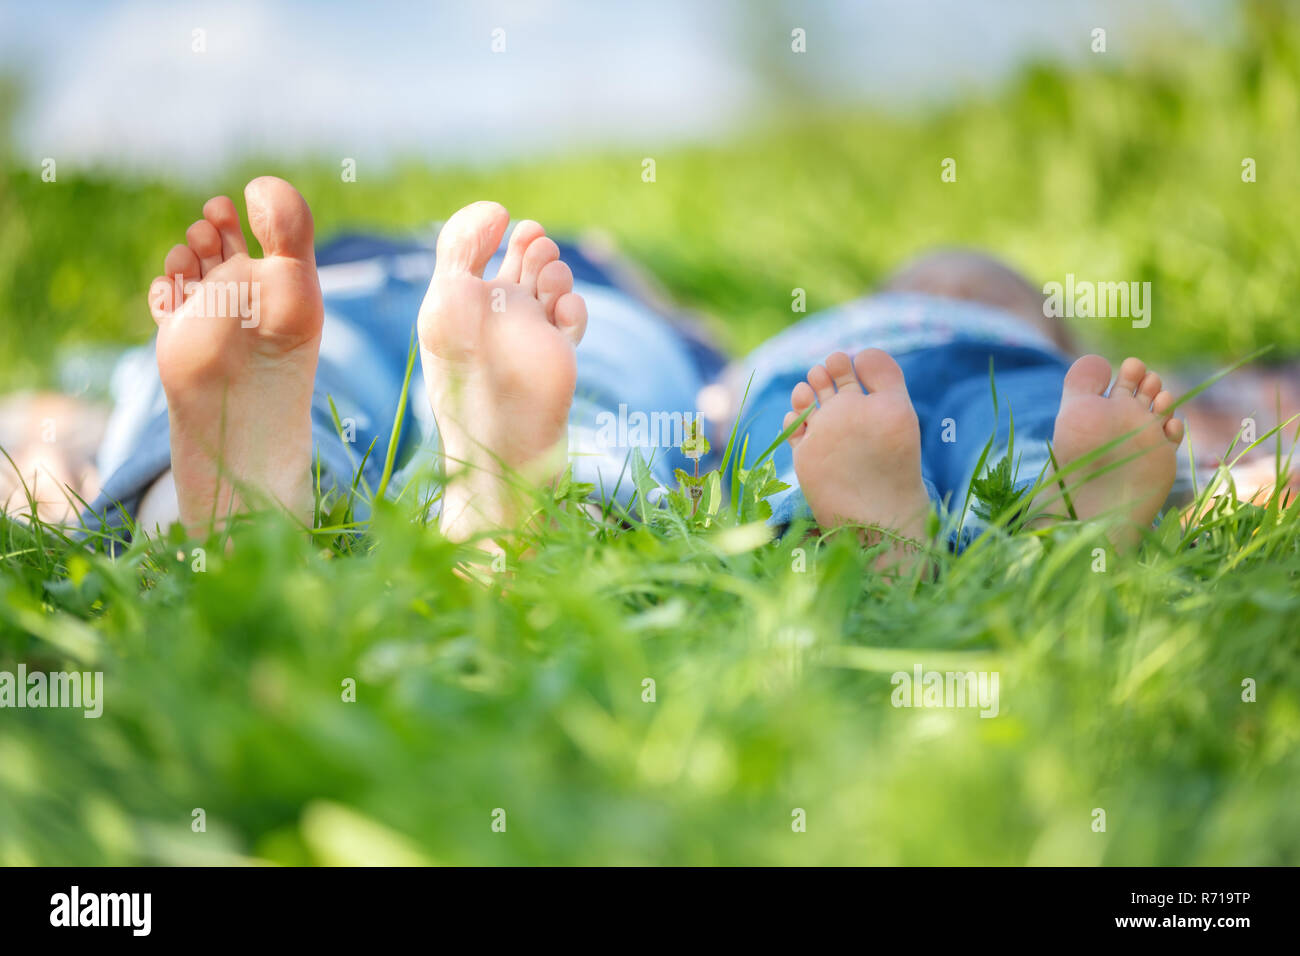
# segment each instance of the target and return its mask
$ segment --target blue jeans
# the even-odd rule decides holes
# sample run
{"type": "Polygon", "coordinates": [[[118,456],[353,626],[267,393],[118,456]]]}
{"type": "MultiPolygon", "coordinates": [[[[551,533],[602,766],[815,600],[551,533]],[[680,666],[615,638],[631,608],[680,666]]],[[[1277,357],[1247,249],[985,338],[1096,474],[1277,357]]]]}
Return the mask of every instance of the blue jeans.
{"type": "MultiPolygon", "coordinates": [[[[963,498],[980,453],[995,434],[994,463],[1005,445],[1012,414],[1022,484],[1033,480],[1044,463],[1067,360],[1039,333],[1008,314],[969,303],[916,295],[888,295],[857,300],[794,324],[738,363],[744,377],[752,376],[749,397],[740,415],[740,435],[748,435],[751,459],[780,433],[792,387],[832,351],[878,347],[890,352],[901,364],[921,424],[923,477],[935,503],[963,498]],[[989,381],[990,361],[996,373],[997,411],[989,381]]],[[[600,494],[626,503],[632,492],[628,456],[638,448],[658,482],[673,487],[673,469],[693,467],[677,446],[696,413],[698,394],[721,373],[724,358],[689,327],[655,310],[579,251],[562,244],[561,251],[589,308],[589,328],[577,351],[578,381],[570,421],[570,454],[575,480],[593,483],[600,494]]],[[[325,485],[350,488],[356,472],[374,489],[386,458],[419,308],[434,262],[427,245],[348,235],[320,248],[317,255],[326,316],[312,412],[316,446],[325,485]],[[341,436],[330,401],[345,429],[341,436]]],[[[122,530],[123,514],[134,514],[145,491],[170,466],[166,406],[150,345],[124,356],[114,377],[115,410],[99,455],[100,473],[109,476],[85,523],[122,530]]],[[[435,451],[438,437],[417,360],[395,457],[406,465],[392,485],[399,489],[435,451]]],[[[793,487],[772,499],[777,525],[809,515],[785,444],[774,453],[779,475],[793,487]]],[[[717,463],[717,442],[705,469],[717,463]]]]}

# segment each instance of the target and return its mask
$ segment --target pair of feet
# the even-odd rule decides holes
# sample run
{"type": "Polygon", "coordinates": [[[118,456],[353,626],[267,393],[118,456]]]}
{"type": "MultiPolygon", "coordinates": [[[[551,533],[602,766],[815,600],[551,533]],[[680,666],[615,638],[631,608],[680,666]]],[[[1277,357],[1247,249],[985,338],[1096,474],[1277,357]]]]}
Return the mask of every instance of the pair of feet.
{"type": "MultiPolygon", "coordinates": [[[[150,287],[150,307],[158,326],[157,361],[169,408],[173,476],[180,521],[199,535],[239,512],[278,503],[305,522],[311,517],[313,448],[310,411],[323,322],[323,306],[314,257],[313,221],[307,203],[289,183],[269,176],[252,181],[245,190],[250,229],[263,248],[264,258],[250,258],[235,205],[226,197],[213,198],[164,261],[164,273],[150,287]]],[[[499,247],[508,223],[508,212],[497,203],[479,202],[462,209],[447,222],[438,237],[435,273],[419,314],[418,335],[428,394],[448,460],[459,474],[446,490],[442,512],[443,531],[458,539],[511,521],[517,496],[509,475],[556,471],[563,460],[568,412],[576,381],[575,347],[586,329],[586,307],[556,246],[537,222],[523,221],[516,226],[496,278],[484,280],[483,270],[499,247]]]]}
{"type": "MultiPolygon", "coordinates": [[[[868,348],[851,359],[841,351],[830,356],[793,389],[784,427],[788,428],[812,407],[812,412],[790,435],[796,475],[816,519],[823,528],[852,524],[891,531],[907,539],[924,540],[930,501],[922,481],[919,426],[900,367],[886,352],[868,348]]],[[[1176,469],[1175,451],[1183,436],[1183,422],[1171,417],[1174,397],[1140,359],[1127,358],[1111,387],[1112,367],[1102,356],[1087,355],[1077,360],[1067,372],[1054,429],[1053,454],[1074,512],[1082,520],[1113,516],[1117,520],[1111,537],[1118,547],[1132,544],[1155,517],[1172,487],[1176,469]]],[[[1028,507],[1047,516],[1064,516],[1067,510],[1058,482],[1043,488],[1028,507]]],[[[902,544],[886,552],[886,560],[907,549],[902,544]]]]}

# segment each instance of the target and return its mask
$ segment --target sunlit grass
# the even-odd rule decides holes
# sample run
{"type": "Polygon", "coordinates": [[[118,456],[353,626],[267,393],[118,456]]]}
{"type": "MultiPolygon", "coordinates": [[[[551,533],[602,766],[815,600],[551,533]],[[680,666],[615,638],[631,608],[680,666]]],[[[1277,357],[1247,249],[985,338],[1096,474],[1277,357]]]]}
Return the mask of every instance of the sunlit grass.
{"type": "Polygon", "coordinates": [[[6,520],[1,527],[0,624],[6,666],[106,671],[104,717],[87,721],[78,711],[6,710],[0,732],[0,850],[6,862],[356,862],[364,860],[459,862],[1296,863],[1300,822],[1289,796],[1300,783],[1300,667],[1293,619],[1300,604],[1300,512],[1276,496],[1263,506],[1212,503],[1217,477],[1183,522],[1170,512],[1135,555],[1115,555],[1098,527],[1066,523],[1044,531],[987,531],[964,556],[935,549],[931,573],[889,579],[846,534],[818,540],[797,527],[776,542],[727,508],[686,521],[641,520],[636,506],[615,523],[547,495],[537,498],[538,520],[515,532],[504,569],[473,547],[448,543],[407,504],[378,504],[372,523],[313,537],[272,512],[237,528],[231,544],[141,539],[115,560],[63,540],[56,529],[6,520]],[[891,706],[891,673],[923,669],[997,671],[1001,684],[999,714],[891,706]],[[205,810],[208,832],[191,831],[193,809],[205,810]],[[791,831],[794,811],[805,812],[807,832],[791,831]],[[506,833],[491,828],[496,809],[506,810],[506,833]],[[1096,809],[1106,811],[1106,832],[1093,831],[1096,809]],[[1242,701],[1248,677],[1257,699],[1242,701]]]}

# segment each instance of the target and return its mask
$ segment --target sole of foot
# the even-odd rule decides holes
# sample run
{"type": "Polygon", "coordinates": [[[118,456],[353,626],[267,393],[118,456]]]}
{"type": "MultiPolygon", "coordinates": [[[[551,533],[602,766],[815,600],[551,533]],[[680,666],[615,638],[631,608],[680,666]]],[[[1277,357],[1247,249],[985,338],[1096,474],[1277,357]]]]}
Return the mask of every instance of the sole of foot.
{"type": "MultiPolygon", "coordinates": [[[[1072,463],[1084,460],[1073,473],[1067,473],[1063,480],[1075,513],[1080,520],[1115,519],[1110,541],[1119,549],[1134,546],[1159,512],[1171,489],[1176,475],[1176,450],[1183,437],[1183,423],[1172,417],[1173,395],[1163,388],[1162,379],[1137,358],[1125,358],[1112,386],[1112,366],[1099,355],[1084,355],[1073,364],[1066,375],[1053,438],[1054,457],[1062,470],[1072,463]],[[1114,441],[1115,446],[1093,457],[1088,457],[1114,441]]],[[[1060,518],[1066,511],[1058,483],[1039,495],[1043,510],[1060,518]]]]}
{"type": "Polygon", "coordinates": [[[250,181],[245,191],[250,229],[262,246],[264,258],[250,258],[235,204],[227,197],[217,197],[204,204],[203,215],[165,257],[164,273],[151,284],[148,304],[158,326],[156,355],[169,410],[172,468],[180,519],[193,535],[221,526],[230,516],[254,508],[281,505],[302,521],[310,520],[312,445],[310,410],[324,311],[314,258],[312,215],[304,199],[289,183],[270,176],[250,181]]]}
{"type": "Polygon", "coordinates": [[[510,219],[504,206],[491,202],[477,202],[456,212],[438,234],[435,272],[419,313],[418,336],[428,395],[441,439],[450,479],[443,497],[441,526],[447,536],[460,541],[489,529],[511,527],[517,518],[525,487],[553,479],[563,469],[567,440],[567,422],[576,383],[576,347],[586,330],[587,312],[584,300],[573,290],[572,270],[559,258],[559,249],[538,223],[525,220],[516,225],[497,275],[489,281],[482,274],[499,247],[510,219]]]}
{"type": "MultiPolygon", "coordinates": [[[[812,406],[817,406],[790,437],[795,469],[802,490],[819,525],[825,530],[849,524],[886,529],[915,542],[924,539],[930,500],[921,478],[920,434],[917,418],[899,366],[885,351],[868,348],[851,359],[841,351],[830,356],[793,389],[785,424],[787,428],[812,406]]],[[[881,562],[894,565],[904,554],[915,554],[915,545],[899,544],[882,555],[881,562]]],[[[882,535],[865,531],[864,542],[877,543],[882,535]]]]}

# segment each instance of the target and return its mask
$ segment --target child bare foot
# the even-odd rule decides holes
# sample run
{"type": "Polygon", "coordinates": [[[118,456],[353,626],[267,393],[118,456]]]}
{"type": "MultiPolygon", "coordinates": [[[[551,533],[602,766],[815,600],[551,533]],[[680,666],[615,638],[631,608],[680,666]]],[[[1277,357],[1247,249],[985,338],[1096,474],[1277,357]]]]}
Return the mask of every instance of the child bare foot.
{"type": "MultiPolygon", "coordinates": [[[[809,372],[806,382],[798,383],[791,395],[792,410],[785,419],[786,428],[816,400],[818,407],[790,437],[795,469],[801,488],[821,528],[852,524],[886,528],[905,538],[923,540],[930,501],[921,477],[919,425],[899,365],[886,353],[876,348],[860,352],[853,360],[839,351],[809,372]]],[[[901,544],[882,559],[895,561],[907,548],[901,544]]],[[[868,544],[880,538],[868,532],[868,544]]]]}
{"type": "MultiPolygon", "coordinates": [[[[1064,478],[1075,513],[1082,521],[1111,515],[1120,519],[1112,540],[1117,547],[1126,547],[1138,541],[1140,529],[1149,526],[1163,504],[1174,482],[1176,467],[1175,451],[1183,436],[1183,422],[1170,417],[1174,396],[1163,388],[1161,378],[1137,358],[1126,358],[1108,395],[1112,366],[1101,356],[1087,354],[1076,361],[1066,375],[1053,441],[1054,456],[1062,468],[1126,434],[1131,436],[1064,478]],[[1105,470],[1121,460],[1124,464],[1105,470]]],[[[1052,485],[1038,496],[1049,513],[1059,515],[1066,513],[1058,485],[1052,485]]]]}
{"type": "Polygon", "coordinates": [[[150,308],[159,326],[156,354],[169,412],[172,467],[180,519],[196,535],[246,508],[280,503],[304,521],[310,518],[312,446],[310,408],[323,319],[322,303],[314,258],[312,217],[305,201],[291,185],[273,177],[260,177],[245,188],[250,227],[264,250],[264,259],[250,258],[234,204],[224,196],[207,201],[201,218],[186,231],[186,243],[174,246],[165,259],[164,272],[150,287],[150,308]]]}
{"type": "Polygon", "coordinates": [[[104,433],[108,411],[93,403],[56,393],[19,393],[0,401],[0,511],[12,518],[28,518],[56,524],[75,520],[79,500],[92,501],[98,492],[98,476],[95,466],[95,451],[104,433]]]}
{"type": "Polygon", "coordinates": [[[419,313],[418,329],[426,384],[452,479],[444,494],[441,523],[447,536],[461,540],[485,528],[511,525],[516,515],[516,494],[509,479],[512,471],[538,482],[552,479],[563,467],[568,417],[576,382],[575,347],[585,332],[587,316],[584,300],[572,290],[572,272],[559,258],[559,249],[536,222],[522,221],[516,227],[495,279],[483,279],[484,268],[497,250],[508,223],[507,209],[494,202],[477,202],[455,213],[438,235],[435,273],[419,313]]]}

